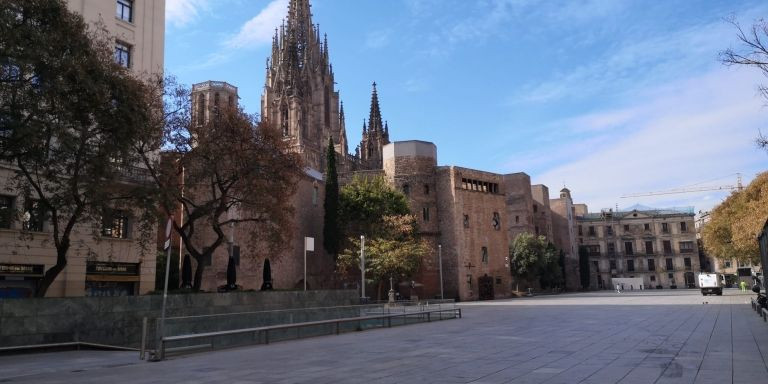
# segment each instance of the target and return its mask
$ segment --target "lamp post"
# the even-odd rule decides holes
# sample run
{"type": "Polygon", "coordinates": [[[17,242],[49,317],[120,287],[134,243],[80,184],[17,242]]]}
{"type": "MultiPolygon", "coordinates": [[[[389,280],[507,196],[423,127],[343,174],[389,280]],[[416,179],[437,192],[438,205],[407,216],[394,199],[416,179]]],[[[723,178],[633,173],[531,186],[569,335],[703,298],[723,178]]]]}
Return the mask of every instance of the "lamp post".
{"type": "Polygon", "coordinates": [[[440,243],[438,246],[438,254],[440,282],[440,294],[441,300],[444,299],[443,281],[442,260],[442,255],[441,257],[442,251],[442,247],[440,243]]]}
{"type": "Polygon", "coordinates": [[[158,338],[159,352],[155,358],[158,360],[164,360],[164,353],[165,349],[163,345],[164,327],[168,287],[168,282],[170,265],[171,247],[171,234],[173,219],[169,217],[166,228],[166,240],[164,246],[166,253],[166,259],[165,274],[162,305],[161,310],[161,318],[159,326],[158,338]]]}
{"type": "Polygon", "coordinates": [[[361,243],[361,278],[361,300],[365,301],[365,260],[364,253],[365,243],[365,239],[364,235],[360,235],[361,243]]]}

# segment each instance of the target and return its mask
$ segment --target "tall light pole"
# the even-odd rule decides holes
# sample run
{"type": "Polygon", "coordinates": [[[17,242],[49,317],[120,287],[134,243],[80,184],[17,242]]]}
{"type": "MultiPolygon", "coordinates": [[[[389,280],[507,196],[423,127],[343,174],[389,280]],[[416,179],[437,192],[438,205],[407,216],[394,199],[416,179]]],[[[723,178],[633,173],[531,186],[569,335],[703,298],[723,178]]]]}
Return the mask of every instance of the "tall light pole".
{"type": "Polygon", "coordinates": [[[443,281],[442,260],[442,255],[441,257],[442,249],[441,244],[439,244],[438,247],[438,254],[440,281],[440,294],[441,300],[444,299],[443,281]]]}
{"type": "Polygon", "coordinates": [[[365,260],[364,253],[365,243],[365,239],[364,235],[360,235],[361,243],[361,296],[361,300],[365,300],[365,260]]]}

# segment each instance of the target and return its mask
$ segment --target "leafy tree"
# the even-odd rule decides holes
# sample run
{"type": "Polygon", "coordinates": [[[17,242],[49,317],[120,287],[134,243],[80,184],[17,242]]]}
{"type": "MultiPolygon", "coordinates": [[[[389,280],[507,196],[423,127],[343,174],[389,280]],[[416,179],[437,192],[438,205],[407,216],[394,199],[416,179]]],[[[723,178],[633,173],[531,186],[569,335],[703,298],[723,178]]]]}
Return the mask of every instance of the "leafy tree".
{"type": "Polygon", "coordinates": [[[336,155],[332,138],[329,138],[326,161],[327,165],[326,170],[324,210],[324,222],[323,235],[324,247],[328,253],[336,257],[339,251],[340,246],[341,236],[339,225],[339,193],[338,176],[336,166],[336,155]]]}
{"type": "Polygon", "coordinates": [[[136,159],[131,150],[151,120],[151,112],[144,101],[145,95],[150,91],[144,83],[132,77],[128,70],[115,63],[110,39],[101,31],[89,31],[81,16],[69,12],[64,2],[57,0],[5,0],[0,3],[0,160],[12,164],[13,178],[7,187],[23,195],[28,203],[36,201],[33,214],[50,221],[52,241],[56,249],[56,263],[43,274],[36,287],[36,296],[43,297],[51,284],[66,266],[76,226],[91,222],[96,236],[100,228],[101,216],[106,208],[127,207],[144,207],[143,213],[137,213],[136,234],[148,244],[152,230],[149,200],[135,200],[138,179],[131,177],[136,159]]]}
{"type": "MultiPolygon", "coordinates": [[[[391,277],[400,280],[407,279],[419,269],[422,257],[427,253],[426,245],[416,236],[416,219],[410,215],[401,215],[399,216],[386,216],[382,218],[383,222],[378,233],[370,238],[366,237],[365,250],[365,264],[366,276],[379,284],[379,293],[384,282],[391,277]]],[[[349,275],[351,271],[358,270],[360,265],[360,237],[350,237],[349,242],[350,246],[341,253],[337,261],[339,272],[343,275],[349,275]]]]}
{"type": "Polygon", "coordinates": [[[559,259],[559,253],[553,244],[548,241],[546,237],[542,236],[535,236],[529,233],[521,233],[513,240],[511,259],[511,273],[517,278],[521,278],[529,282],[534,281],[538,278],[542,287],[550,287],[561,286],[563,281],[562,269],[559,259]]]}
{"type": "MultiPolygon", "coordinates": [[[[768,78],[768,21],[761,19],[751,26],[750,30],[746,31],[733,18],[728,21],[737,29],[737,37],[742,49],[736,49],[730,48],[720,52],[720,60],[726,65],[742,65],[759,69],[768,78]]],[[[768,138],[761,133],[756,141],[761,148],[768,149],[768,138]]],[[[758,88],[762,96],[768,101],[768,86],[761,84],[758,88]]]]}
{"type": "Polygon", "coordinates": [[[197,261],[193,281],[193,290],[200,290],[205,261],[226,241],[225,231],[231,225],[243,225],[250,237],[244,240],[264,246],[272,253],[279,253],[284,247],[291,232],[293,208],[290,203],[298,179],[304,173],[298,155],[291,151],[279,132],[266,122],[257,122],[256,118],[236,108],[222,108],[214,111],[214,116],[203,124],[192,123],[190,117],[189,90],[170,77],[162,81],[156,81],[165,97],[154,100],[162,113],[155,117],[160,134],[147,133],[147,140],[136,147],[145,165],[151,171],[153,188],[163,213],[169,216],[181,205],[185,222],[172,224],[186,250],[197,261]],[[175,161],[161,161],[152,149],[160,145],[166,149],[166,158],[175,161]],[[183,168],[184,180],[179,179],[178,168],[183,168]]]}
{"type": "Polygon", "coordinates": [[[702,227],[702,238],[707,254],[720,259],[736,259],[743,262],[759,263],[759,248],[757,237],[768,218],[768,171],[760,174],[742,191],[733,193],[722,203],[711,212],[709,221],[702,227]]]}
{"type": "Polygon", "coordinates": [[[337,259],[337,267],[342,276],[348,276],[352,271],[359,270],[360,260],[360,234],[366,235],[365,247],[366,276],[378,283],[380,295],[383,282],[389,278],[406,279],[418,270],[421,260],[427,254],[427,248],[418,235],[416,218],[411,216],[405,196],[388,185],[382,177],[376,177],[371,179],[356,177],[351,183],[343,187],[340,195],[341,221],[347,224],[345,228],[347,237],[346,246],[337,259]]]}
{"type": "Polygon", "coordinates": [[[389,186],[383,177],[366,178],[355,176],[351,182],[343,187],[340,194],[340,221],[345,224],[344,232],[346,236],[372,235],[378,232],[384,223],[383,217],[393,215],[406,215],[410,213],[405,195],[389,186]]]}

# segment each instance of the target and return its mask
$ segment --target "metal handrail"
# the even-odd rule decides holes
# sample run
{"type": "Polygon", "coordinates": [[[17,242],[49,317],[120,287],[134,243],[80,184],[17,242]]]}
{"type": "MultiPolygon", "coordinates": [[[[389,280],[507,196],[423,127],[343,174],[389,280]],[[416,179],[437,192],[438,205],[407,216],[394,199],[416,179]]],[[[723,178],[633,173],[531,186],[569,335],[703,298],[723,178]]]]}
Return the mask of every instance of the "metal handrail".
{"type": "MultiPolygon", "coordinates": [[[[461,309],[453,307],[416,311],[412,312],[392,313],[378,315],[364,316],[295,323],[273,325],[232,330],[201,333],[171,336],[165,336],[161,338],[156,358],[162,361],[167,350],[166,345],[169,342],[194,340],[224,336],[247,334],[254,334],[256,340],[260,340],[263,332],[265,344],[269,344],[269,332],[276,330],[298,329],[306,327],[331,324],[335,325],[335,333],[340,335],[340,324],[347,323],[361,322],[371,320],[387,320],[387,328],[392,326],[391,318],[405,317],[417,315],[427,315],[427,322],[431,322],[432,313],[438,313],[441,321],[443,318],[442,314],[446,311],[454,315],[450,318],[462,318],[461,309]]],[[[196,346],[192,346],[192,348],[203,347],[208,347],[213,349],[213,342],[196,346]]],[[[189,349],[189,347],[181,347],[181,349],[189,349]]]]}

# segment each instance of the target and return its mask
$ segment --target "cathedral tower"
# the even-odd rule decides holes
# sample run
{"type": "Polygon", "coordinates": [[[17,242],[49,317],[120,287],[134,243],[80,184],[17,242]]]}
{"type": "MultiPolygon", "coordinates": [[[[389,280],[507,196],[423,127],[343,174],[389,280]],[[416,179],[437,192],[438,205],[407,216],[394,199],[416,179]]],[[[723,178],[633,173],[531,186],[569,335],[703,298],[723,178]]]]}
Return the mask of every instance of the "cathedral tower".
{"type": "Polygon", "coordinates": [[[261,102],[261,114],[262,118],[281,130],[295,151],[301,154],[307,167],[322,171],[325,167],[325,151],[329,138],[333,138],[339,157],[339,167],[344,169],[347,156],[347,141],[343,113],[340,103],[339,93],[334,89],[334,74],[329,59],[327,37],[320,38],[319,26],[312,24],[309,0],[290,0],[287,17],[274,34],[271,57],[267,60],[266,81],[261,102]]]}
{"type": "Polygon", "coordinates": [[[376,84],[374,81],[371,99],[371,103],[367,127],[364,120],[362,137],[359,149],[359,153],[360,165],[362,169],[382,169],[383,149],[384,145],[389,144],[389,139],[388,124],[382,120],[377,91],[376,84]]]}

